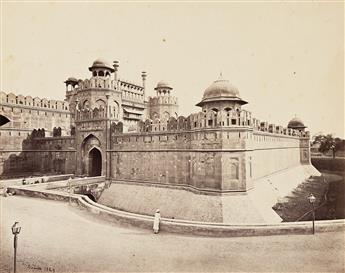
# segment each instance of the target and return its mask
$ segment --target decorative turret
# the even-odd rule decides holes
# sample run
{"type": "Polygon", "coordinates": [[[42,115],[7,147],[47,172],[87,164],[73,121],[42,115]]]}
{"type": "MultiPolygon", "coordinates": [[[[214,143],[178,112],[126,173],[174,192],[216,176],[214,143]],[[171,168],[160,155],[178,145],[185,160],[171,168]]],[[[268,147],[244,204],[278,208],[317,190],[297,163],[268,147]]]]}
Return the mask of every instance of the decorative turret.
{"type": "Polygon", "coordinates": [[[300,119],[296,117],[295,117],[291,120],[290,120],[287,127],[291,129],[293,129],[297,130],[301,132],[304,132],[305,130],[305,128],[307,128],[301,120],[302,119],[300,119]]]}
{"type": "Polygon", "coordinates": [[[66,84],[66,91],[70,91],[75,88],[76,85],[78,85],[78,81],[77,79],[73,77],[69,77],[64,83],[66,84]]]}
{"type": "Polygon", "coordinates": [[[92,76],[95,77],[110,77],[111,73],[115,71],[116,70],[112,67],[105,61],[101,59],[98,59],[94,61],[91,67],[89,67],[89,69],[92,73],[92,76]]]}
{"type": "Polygon", "coordinates": [[[170,86],[168,82],[161,80],[163,81],[158,82],[157,86],[155,88],[157,95],[158,96],[170,96],[170,91],[174,88],[170,87],[170,86]]]}
{"type": "Polygon", "coordinates": [[[171,95],[171,91],[174,89],[165,81],[160,81],[155,88],[157,96],[155,97],[150,97],[148,107],[149,118],[154,119],[168,120],[171,117],[178,117],[178,107],[177,98],[171,95]]]}

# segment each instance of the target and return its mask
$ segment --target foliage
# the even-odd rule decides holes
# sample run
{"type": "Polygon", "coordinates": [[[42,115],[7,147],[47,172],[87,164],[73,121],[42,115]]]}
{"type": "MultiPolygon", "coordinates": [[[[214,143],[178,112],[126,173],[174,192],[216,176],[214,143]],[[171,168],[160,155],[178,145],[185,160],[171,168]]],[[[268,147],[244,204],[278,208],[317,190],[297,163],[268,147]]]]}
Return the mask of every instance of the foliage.
{"type": "Polygon", "coordinates": [[[333,157],[335,157],[335,153],[338,151],[344,151],[345,149],[345,140],[341,139],[337,137],[334,138],[331,134],[323,135],[324,134],[320,134],[313,137],[313,141],[312,144],[319,144],[319,150],[321,153],[325,153],[329,151],[332,151],[333,153],[333,157]]]}

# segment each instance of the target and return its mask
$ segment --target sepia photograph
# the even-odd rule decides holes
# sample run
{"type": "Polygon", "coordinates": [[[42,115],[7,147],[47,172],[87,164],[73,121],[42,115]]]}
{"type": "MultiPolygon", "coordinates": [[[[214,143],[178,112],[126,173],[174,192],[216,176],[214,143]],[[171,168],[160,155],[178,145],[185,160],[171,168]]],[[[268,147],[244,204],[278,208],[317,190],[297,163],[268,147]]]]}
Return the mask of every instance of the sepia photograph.
{"type": "Polygon", "coordinates": [[[0,0],[0,273],[122,272],[345,272],[345,164],[344,67],[344,1],[63,1],[16,1],[0,0]]]}

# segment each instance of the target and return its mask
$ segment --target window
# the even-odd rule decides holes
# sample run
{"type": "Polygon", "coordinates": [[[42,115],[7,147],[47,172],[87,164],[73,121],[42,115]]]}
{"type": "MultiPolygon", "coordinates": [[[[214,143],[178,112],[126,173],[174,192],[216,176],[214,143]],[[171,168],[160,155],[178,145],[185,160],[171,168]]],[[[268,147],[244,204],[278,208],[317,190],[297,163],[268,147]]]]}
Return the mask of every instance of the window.
{"type": "Polygon", "coordinates": [[[234,160],[236,159],[232,160],[231,159],[230,168],[230,179],[238,179],[239,177],[238,162],[238,160],[234,160]]]}

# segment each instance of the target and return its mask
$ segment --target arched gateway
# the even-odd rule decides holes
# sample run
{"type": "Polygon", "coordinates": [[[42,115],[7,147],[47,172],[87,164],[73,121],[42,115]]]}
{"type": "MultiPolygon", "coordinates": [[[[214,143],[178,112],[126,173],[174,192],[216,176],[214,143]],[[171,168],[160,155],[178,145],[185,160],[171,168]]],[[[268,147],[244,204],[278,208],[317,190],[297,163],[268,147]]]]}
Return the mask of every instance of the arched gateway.
{"type": "Polygon", "coordinates": [[[88,172],[89,176],[101,176],[102,170],[102,157],[101,152],[96,148],[94,148],[90,150],[89,155],[89,170],[88,172]]]}
{"type": "Polygon", "coordinates": [[[102,174],[102,155],[101,144],[99,140],[95,135],[91,134],[86,137],[82,143],[81,148],[82,148],[82,152],[81,156],[82,160],[81,164],[82,168],[82,174],[89,176],[101,176],[102,174]]]}

